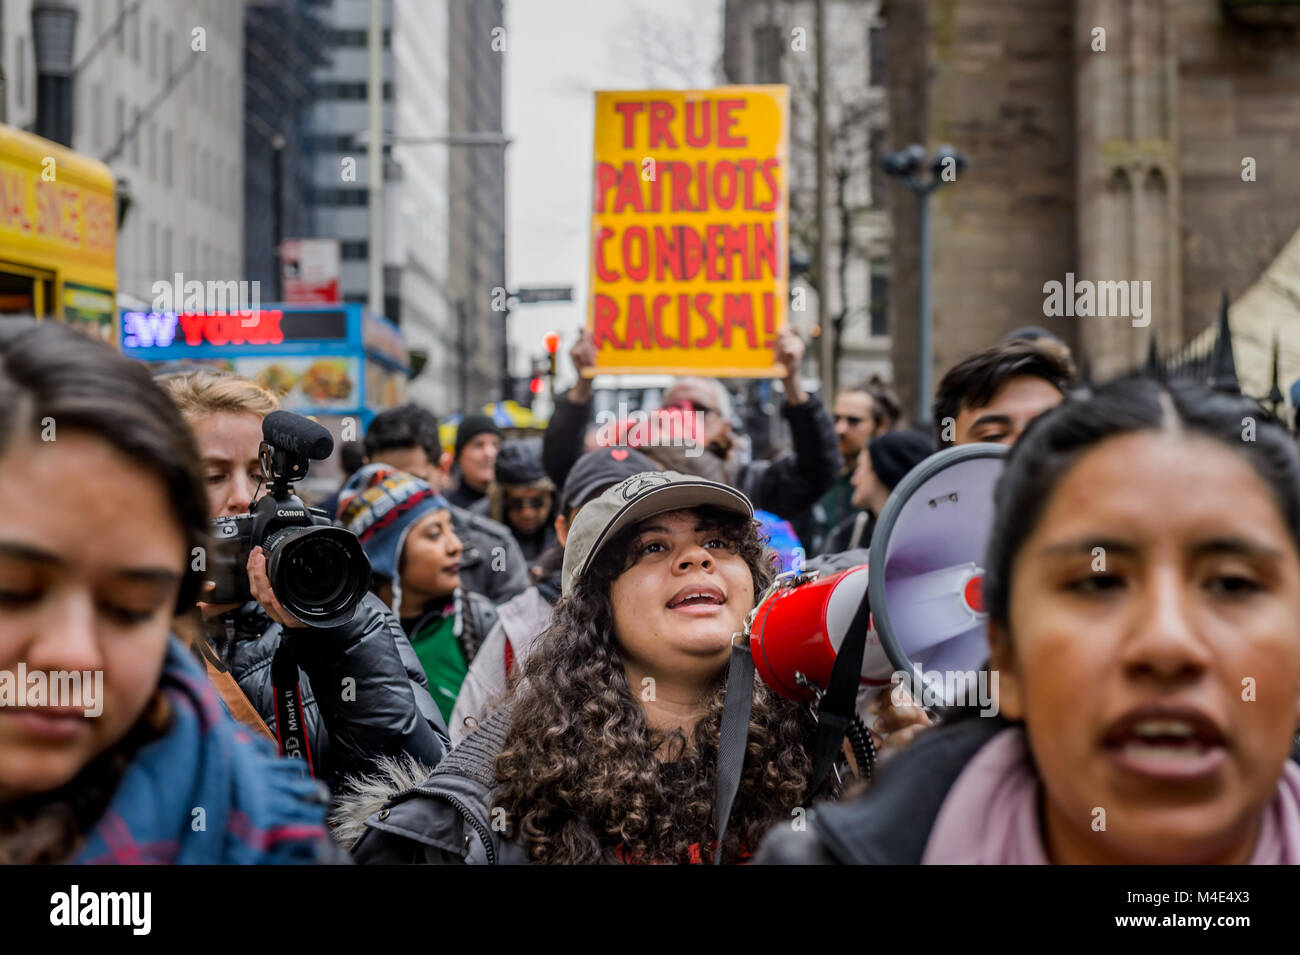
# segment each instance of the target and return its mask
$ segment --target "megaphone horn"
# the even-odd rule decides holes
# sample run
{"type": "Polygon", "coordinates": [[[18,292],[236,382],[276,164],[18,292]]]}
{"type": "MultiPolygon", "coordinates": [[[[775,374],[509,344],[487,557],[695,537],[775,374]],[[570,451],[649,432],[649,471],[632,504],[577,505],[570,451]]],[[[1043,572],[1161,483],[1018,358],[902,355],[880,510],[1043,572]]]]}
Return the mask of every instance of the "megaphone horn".
{"type": "Polygon", "coordinates": [[[943,706],[959,702],[941,688],[962,685],[944,677],[981,670],[988,658],[986,622],[981,590],[985,552],[992,527],[995,487],[1008,449],[1000,445],[982,443],[949,448],[928,457],[907,474],[893,490],[881,512],[872,537],[868,589],[876,632],[893,668],[925,682],[943,706]]]}
{"type": "Polygon", "coordinates": [[[762,680],[784,698],[811,703],[827,688],[834,663],[852,620],[865,595],[869,598],[872,624],[866,637],[859,686],[888,687],[896,671],[924,679],[928,670],[978,670],[988,656],[981,588],[984,553],[992,522],[993,492],[1007,450],[1000,445],[978,444],[945,449],[925,459],[901,480],[886,502],[873,533],[869,562],[823,578],[814,573],[782,576],[754,609],[748,632],[755,668],[762,680]]]}

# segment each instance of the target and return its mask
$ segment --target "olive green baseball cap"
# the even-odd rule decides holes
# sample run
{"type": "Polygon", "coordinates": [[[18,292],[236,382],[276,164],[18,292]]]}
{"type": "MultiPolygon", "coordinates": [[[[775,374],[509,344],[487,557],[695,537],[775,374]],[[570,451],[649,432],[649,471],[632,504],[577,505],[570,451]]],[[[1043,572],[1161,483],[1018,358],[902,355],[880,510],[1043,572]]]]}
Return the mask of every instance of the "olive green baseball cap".
{"type": "Polygon", "coordinates": [[[632,476],[609,488],[599,496],[585,504],[574,520],[566,540],[562,570],[562,594],[570,593],[576,579],[587,572],[601,549],[622,530],[654,515],[681,509],[710,505],[753,519],[753,507],[746,495],[726,485],[674,471],[646,471],[632,476]]]}

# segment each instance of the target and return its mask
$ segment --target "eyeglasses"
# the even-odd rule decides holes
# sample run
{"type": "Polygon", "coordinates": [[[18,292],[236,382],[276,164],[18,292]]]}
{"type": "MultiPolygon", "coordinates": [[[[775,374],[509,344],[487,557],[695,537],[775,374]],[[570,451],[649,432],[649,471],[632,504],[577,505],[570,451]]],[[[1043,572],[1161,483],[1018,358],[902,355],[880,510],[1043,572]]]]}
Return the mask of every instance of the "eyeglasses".
{"type": "Polygon", "coordinates": [[[550,505],[545,497],[530,497],[528,498],[515,499],[506,501],[505,506],[508,511],[533,510],[544,510],[550,505]]]}

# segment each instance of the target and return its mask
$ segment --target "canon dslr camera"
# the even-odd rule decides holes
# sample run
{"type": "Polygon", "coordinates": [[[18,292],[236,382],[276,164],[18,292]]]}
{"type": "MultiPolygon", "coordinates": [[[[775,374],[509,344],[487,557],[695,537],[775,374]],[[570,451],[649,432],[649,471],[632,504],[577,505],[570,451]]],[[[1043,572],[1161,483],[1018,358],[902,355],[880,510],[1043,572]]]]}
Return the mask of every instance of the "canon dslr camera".
{"type": "Polygon", "coordinates": [[[333,525],[323,510],[309,508],[293,492],[293,484],[306,476],[310,460],[323,460],[333,452],[333,438],[324,427],[302,416],[278,410],[265,417],[260,455],[263,472],[268,482],[267,493],[254,504],[247,515],[218,518],[212,522],[213,544],[208,576],[217,587],[204,598],[213,604],[241,603],[251,598],[246,566],[252,548],[263,547],[269,581],[277,599],[288,612],[308,626],[327,628],[348,623],[366,592],[371,574],[370,563],[354,534],[333,525]]]}

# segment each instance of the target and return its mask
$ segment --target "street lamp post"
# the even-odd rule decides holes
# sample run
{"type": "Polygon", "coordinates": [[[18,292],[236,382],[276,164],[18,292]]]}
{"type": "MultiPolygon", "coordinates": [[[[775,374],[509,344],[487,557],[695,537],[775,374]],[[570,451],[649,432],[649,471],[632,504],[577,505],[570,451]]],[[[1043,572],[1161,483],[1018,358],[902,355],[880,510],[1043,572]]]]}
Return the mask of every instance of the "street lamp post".
{"type": "Polygon", "coordinates": [[[925,147],[914,143],[905,150],[886,154],[881,161],[883,171],[898,179],[916,195],[918,200],[918,234],[919,256],[917,346],[917,425],[924,427],[929,420],[932,391],[932,314],[930,280],[931,276],[931,252],[929,202],[930,195],[945,183],[956,180],[957,175],[967,164],[967,157],[944,144],[927,163],[925,147]],[[927,166],[931,173],[929,180],[920,179],[919,172],[927,166]]]}

